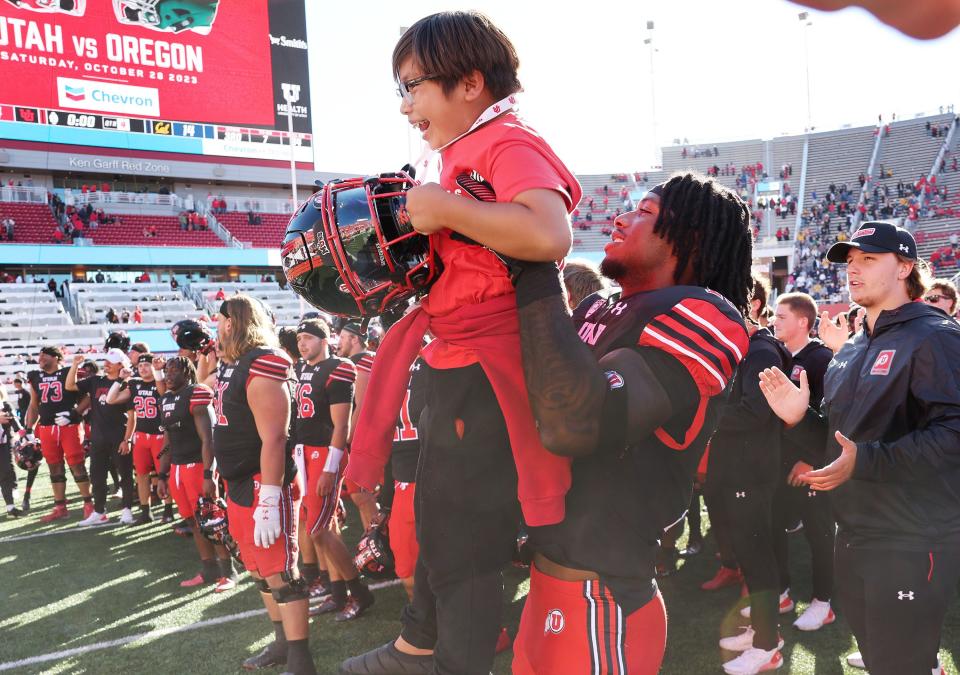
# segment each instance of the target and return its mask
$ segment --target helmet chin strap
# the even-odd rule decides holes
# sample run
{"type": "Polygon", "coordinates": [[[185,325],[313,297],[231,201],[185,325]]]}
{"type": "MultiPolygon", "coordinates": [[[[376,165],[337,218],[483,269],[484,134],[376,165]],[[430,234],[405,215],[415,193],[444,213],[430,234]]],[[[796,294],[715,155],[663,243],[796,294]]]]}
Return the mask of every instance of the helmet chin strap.
{"type": "Polygon", "coordinates": [[[515,93],[510,95],[494,103],[484,110],[471,126],[464,132],[435,150],[428,146],[421,154],[414,164],[417,174],[421,176],[420,182],[439,182],[442,165],[441,152],[488,122],[503,114],[517,109],[518,104],[515,93]]]}

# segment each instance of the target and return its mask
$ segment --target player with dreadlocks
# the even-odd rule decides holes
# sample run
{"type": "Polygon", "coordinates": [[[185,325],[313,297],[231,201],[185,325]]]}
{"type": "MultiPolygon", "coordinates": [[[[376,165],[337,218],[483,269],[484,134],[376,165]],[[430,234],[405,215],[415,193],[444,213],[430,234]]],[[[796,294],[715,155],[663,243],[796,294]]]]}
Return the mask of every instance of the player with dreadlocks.
{"type": "Polygon", "coordinates": [[[530,589],[514,649],[513,673],[596,672],[656,673],[662,661],[666,637],[666,613],[653,573],[659,538],[664,530],[681,519],[689,505],[696,468],[717,422],[720,396],[729,386],[749,344],[742,316],[748,305],[752,240],[747,207],[736,195],[704,176],[689,173],[676,175],[647,193],[634,211],[618,216],[601,268],[623,291],[603,290],[583,300],[570,319],[556,265],[520,263],[517,290],[524,373],[542,444],[555,454],[574,458],[564,520],[556,525],[527,528],[535,550],[530,589]]]}

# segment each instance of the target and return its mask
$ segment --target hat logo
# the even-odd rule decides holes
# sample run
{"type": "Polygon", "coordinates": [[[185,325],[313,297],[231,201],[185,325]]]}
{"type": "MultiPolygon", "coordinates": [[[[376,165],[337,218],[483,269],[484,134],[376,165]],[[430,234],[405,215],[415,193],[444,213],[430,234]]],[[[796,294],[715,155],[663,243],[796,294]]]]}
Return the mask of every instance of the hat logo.
{"type": "Polygon", "coordinates": [[[851,239],[855,239],[860,237],[867,236],[871,235],[875,233],[875,228],[861,228],[852,235],[851,239]]]}
{"type": "Polygon", "coordinates": [[[904,244],[899,244],[899,249],[903,252],[907,254],[909,253],[909,248],[908,246],[904,244]]]}

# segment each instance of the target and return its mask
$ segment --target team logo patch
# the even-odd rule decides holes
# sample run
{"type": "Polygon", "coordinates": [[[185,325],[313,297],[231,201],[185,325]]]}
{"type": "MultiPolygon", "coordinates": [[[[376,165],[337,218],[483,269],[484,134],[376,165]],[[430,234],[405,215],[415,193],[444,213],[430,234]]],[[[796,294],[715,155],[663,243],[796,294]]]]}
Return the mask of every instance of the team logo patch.
{"type": "Polygon", "coordinates": [[[871,235],[875,233],[875,228],[861,228],[854,233],[851,237],[851,240],[856,239],[860,237],[867,236],[871,235]]]}
{"type": "Polygon", "coordinates": [[[599,299],[592,304],[586,313],[585,318],[588,318],[605,305],[605,300],[599,299]]]}
{"type": "Polygon", "coordinates": [[[545,621],[544,634],[550,633],[559,634],[564,630],[565,624],[565,619],[562,613],[559,609],[554,609],[549,612],[548,613],[545,621]]]}
{"type": "Polygon", "coordinates": [[[870,371],[870,375],[880,375],[885,376],[889,374],[892,363],[896,350],[882,350],[878,355],[870,371]]]}
{"type": "Polygon", "coordinates": [[[311,460],[318,460],[320,456],[320,455],[319,451],[315,450],[311,453],[311,460]]]}
{"type": "Polygon", "coordinates": [[[800,375],[804,370],[803,366],[799,365],[794,365],[790,378],[791,380],[795,380],[799,381],[800,375]]]}
{"type": "Polygon", "coordinates": [[[617,371],[606,371],[605,375],[608,381],[609,389],[617,389],[621,388],[626,384],[623,378],[617,371]]]}

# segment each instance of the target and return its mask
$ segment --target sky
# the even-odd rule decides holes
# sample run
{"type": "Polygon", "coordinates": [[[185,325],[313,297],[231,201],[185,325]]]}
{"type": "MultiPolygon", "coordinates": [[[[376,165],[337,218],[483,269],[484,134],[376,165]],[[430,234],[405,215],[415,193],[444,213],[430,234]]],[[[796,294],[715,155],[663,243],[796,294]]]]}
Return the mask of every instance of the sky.
{"type": "Polygon", "coordinates": [[[637,171],[660,164],[654,149],[680,139],[701,143],[772,137],[803,132],[809,126],[804,30],[808,37],[811,125],[819,130],[876,123],[878,114],[908,118],[960,102],[960,79],[948,73],[960,50],[960,28],[935,41],[909,39],[858,8],[832,13],[817,12],[783,0],[690,0],[583,3],[489,0],[436,2],[432,0],[333,2],[307,1],[316,170],[366,174],[396,170],[422,151],[419,134],[411,130],[400,112],[391,70],[391,52],[404,27],[433,12],[454,9],[477,9],[489,15],[512,40],[520,57],[520,112],[577,174],[637,171]],[[655,49],[652,69],[650,48],[643,41],[650,36],[655,49]],[[809,26],[797,18],[801,11],[809,11],[809,26]],[[655,22],[652,34],[645,29],[648,21],[655,22]]]}

